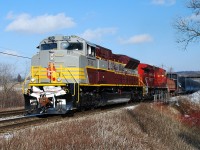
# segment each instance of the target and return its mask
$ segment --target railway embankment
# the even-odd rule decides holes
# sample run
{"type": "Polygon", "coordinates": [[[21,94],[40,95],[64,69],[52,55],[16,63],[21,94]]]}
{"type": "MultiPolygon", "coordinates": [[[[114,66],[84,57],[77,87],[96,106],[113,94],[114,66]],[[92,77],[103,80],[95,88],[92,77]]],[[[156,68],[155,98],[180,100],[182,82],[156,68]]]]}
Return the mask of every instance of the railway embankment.
{"type": "Polygon", "coordinates": [[[193,105],[188,102],[179,100],[179,104],[175,103],[168,105],[161,103],[141,103],[136,106],[120,108],[108,111],[103,111],[100,113],[91,113],[87,115],[83,115],[80,117],[68,117],[58,121],[51,122],[47,122],[39,126],[31,126],[25,129],[13,132],[1,138],[0,145],[4,149],[14,149],[17,147],[20,149],[42,149],[164,149],[191,150],[200,149],[200,132],[199,127],[195,124],[188,124],[184,123],[182,117],[185,116],[185,104],[188,108],[189,112],[195,112],[196,108],[194,109],[193,105]]]}

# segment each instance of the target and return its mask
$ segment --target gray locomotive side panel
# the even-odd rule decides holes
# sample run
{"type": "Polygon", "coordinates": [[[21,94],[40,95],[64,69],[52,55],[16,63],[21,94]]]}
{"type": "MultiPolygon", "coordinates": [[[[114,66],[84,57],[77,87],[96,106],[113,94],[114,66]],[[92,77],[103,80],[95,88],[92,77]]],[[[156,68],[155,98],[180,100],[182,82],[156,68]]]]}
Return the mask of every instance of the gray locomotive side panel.
{"type": "Polygon", "coordinates": [[[39,62],[39,54],[37,54],[33,56],[31,60],[31,66],[39,66],[40,65],[39,62]]]}
{"type": "Polygon", "coordinates": [[[85,79],[84,80],[80,80],[80,83],[87,84],[88,83],[88,79],[86,67],[87,66],[86,61],[86,59],[87,61],[86,56],[80,55],[79,60],[79,68],[83,68],[84,69],[84,73],[85,79]]]}
{"type": "Polygon", "coordinates": [[[98,58],[97,63],[97,68],[102,69],[103,69],[107,70],[108,68],[108,61],[104,60],[99,60],[98,58]]]}

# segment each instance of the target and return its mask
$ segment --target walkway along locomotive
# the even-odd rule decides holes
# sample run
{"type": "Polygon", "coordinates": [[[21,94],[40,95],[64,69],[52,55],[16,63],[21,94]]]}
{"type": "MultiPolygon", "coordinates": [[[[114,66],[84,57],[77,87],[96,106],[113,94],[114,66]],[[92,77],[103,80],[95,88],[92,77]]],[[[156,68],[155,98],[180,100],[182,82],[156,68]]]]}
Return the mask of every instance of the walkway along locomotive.
{"type": "MultiPolygon", "coordinates": [[[[81,109],[90,108],[107,105],[115,103],[121,103],[128,102],[131,100],[142,99],[144,95],[148,95],[148,89],[149,85],[145,84],[148,77],[139,71],[140,74],[143,74],[143,79],[138,73],[138,65],[140,65],[140,61],[132,58],[125,55],[113,54],[111,50],[89,42],[77,36],[51,36],[41,41],[39,47],[39,52],[32,57],[30,74],[26,79],[24,83],[24,87],[25,109],[31,114],[39,114],[43,113],[50,114],[64,114],[75,109],[81,109]]],[[[140,70],[145,70],[145,74],[148,73],[149,67],[142,66],[140,70]]],[[[163,82],[162,89],[166,90],[167,86],[163,82]]],[[[161,71],[162,76],[166,79],[165,74],[161,71]]],[[[150,92],[153,92],[153,84],[150,92]]]]}

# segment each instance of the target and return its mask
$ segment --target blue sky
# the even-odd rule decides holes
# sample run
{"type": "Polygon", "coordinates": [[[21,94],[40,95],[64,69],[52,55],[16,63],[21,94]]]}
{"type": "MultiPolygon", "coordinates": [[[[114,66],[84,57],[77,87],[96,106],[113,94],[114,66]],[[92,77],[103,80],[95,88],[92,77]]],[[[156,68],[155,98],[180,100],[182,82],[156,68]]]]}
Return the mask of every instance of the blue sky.
{"type": "MultiPolygon", "coordinates": [[[[67,0],[59,0],[55,1],[51,0],[44,0],[40,1],[32,0],[22,0],[18,1],[14,0],[2,0],[0,3],[0,17],[1,21],[0,28],[0,33],[1,37],[0,44],[0,51],[30,57],[39,51],[36,48],[41,40],[49,36],[58,34],[65,35],[77,35],[86,39],[96,44],[101,45],[110,49],[115,53],[120,54],[124,54],[139,60],[144,63],[148,63],[156,66],[163,67],[167,70],[172,67],[174,71],[187,71],[191,70],[196,71],[200,71],[200,65],[199,60],[200,52],[197,45],[194,44],[189,47],[187,51],[182,50],[176,42],[176,32],[173,28],[172,24],[178,16],[183,16],[187,17],[193,15],[186,7],[186,1],[182,0],[108,0],[75,0],[71,1],[67,0]]],[[[0,63],[10,63],[17,67],[15,73],[20,73],[22,74],[29,69],[30,60],[8,56],[0,54],[0,63]]]]}

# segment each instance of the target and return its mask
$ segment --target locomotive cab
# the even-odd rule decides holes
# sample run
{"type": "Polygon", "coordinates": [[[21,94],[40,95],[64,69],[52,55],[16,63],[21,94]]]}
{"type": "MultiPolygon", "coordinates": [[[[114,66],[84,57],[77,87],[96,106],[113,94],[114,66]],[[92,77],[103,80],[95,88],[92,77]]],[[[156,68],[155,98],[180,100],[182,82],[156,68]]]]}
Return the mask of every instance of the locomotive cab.
{"type": "Polygon", "coordinates": [[[43,40],[37,48],[41,49],[40,50],[40,51],[49,50],[62,50],[70,52],[74,52],[78,53],[82,55],[86,55],[91,57],[95,57],[96,55],[95,48],[96,46],[94,44],[90,43],[79,37],[75,36],[52,36],[45,39],[43,40]]]}

